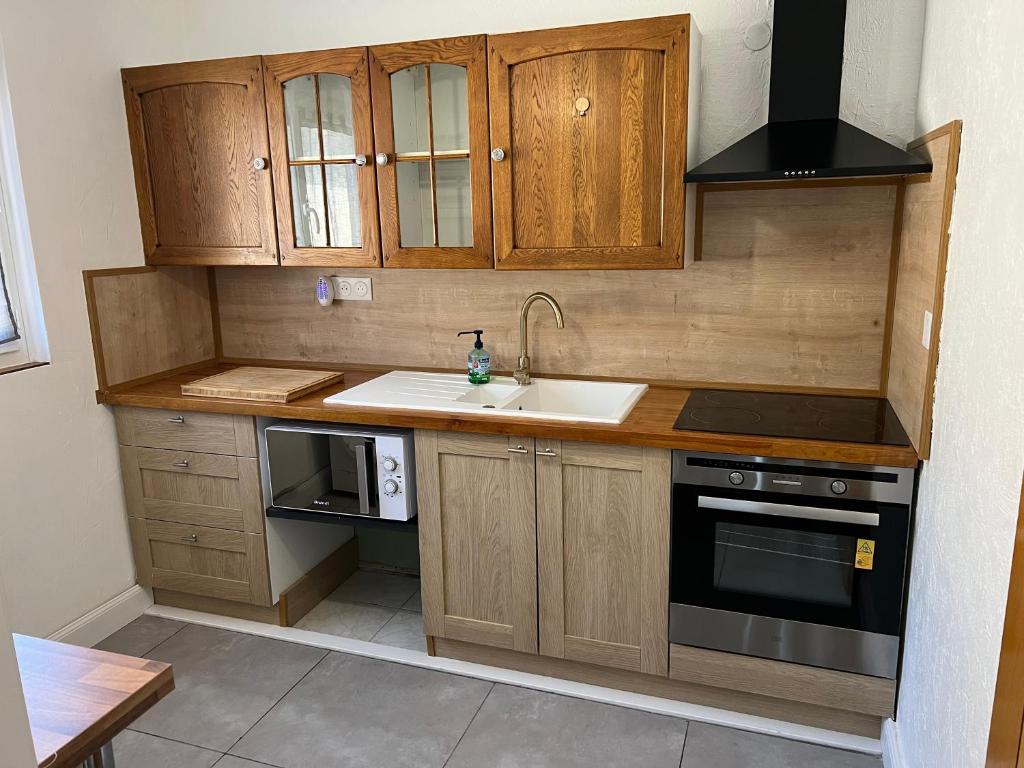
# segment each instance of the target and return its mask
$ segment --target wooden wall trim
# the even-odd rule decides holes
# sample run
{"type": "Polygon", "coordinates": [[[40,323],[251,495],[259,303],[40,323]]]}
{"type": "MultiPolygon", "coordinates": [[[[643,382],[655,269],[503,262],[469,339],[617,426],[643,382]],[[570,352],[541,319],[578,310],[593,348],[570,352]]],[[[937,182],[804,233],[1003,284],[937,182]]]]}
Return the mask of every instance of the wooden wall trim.
{"type": "Polygon", "coordinates": [[[887,393],[893,323],[899,265],[899,259],[902,237],[903,213],[906,185],[905,180],[901,179],[897,185],[897,193],[893,226],[890,266],[885,317],[885,327],[880,376],[880,396],[885,397],[887,393]]]}
{"type": "Polygon", "coordinates": [[[995,690],[986,764],[987,768],[1018,768],[1024,722],[1024,482],[1022,482],[1022,492],[1015,532],[1015,543],[1012,559],[999,665],[995,690]]]}
{"type": "Polygon", "coordinates": [[[901,239],[892,320],[888,340],[886,379],[883,387],[921,459],[929,458],[931,444],[935,379],[938,360],[953,199],[960,147],[961,121],[954,121],[912,142],[911,147],[919,149],[933,159],[935,167],[932,173],[907,178],[901,209],[901,239]],[[921,344],[925,312],[931,312],[930,345],[926,351],[921,344]]]}

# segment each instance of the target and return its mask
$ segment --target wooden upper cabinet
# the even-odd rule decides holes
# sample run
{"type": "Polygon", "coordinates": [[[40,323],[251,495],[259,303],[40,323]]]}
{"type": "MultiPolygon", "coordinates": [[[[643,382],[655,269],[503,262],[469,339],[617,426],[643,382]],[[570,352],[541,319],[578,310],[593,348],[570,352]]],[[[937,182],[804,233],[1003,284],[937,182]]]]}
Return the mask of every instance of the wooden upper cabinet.
{"type": "Polygon", "coordinates": [[[380,267],[376,180],[373,161],[373,134],[367,52],[366,47],[270,56],[264,57],[266,101],[271,150],[275,160],[273,171],[281,261],[284,266],[323,266],[380,267]]]}
{"type": "Polygon", "coordinates": [[[485,38],[481,35],[378,46],[370,48],[370,69],[373,97],[373,115],[384,266],[424,268],[493,268],[485,38]]]}
{"type": "Polygon", "coordinates": [[[537,439],[536,444],[536,472],[539,591],[539,651],[544,655],[663,676],[668,675],[669,530],[670,524],[671,451],[662,449],[537,439]]]}
{"type": "Polygon", "coordinates": [[[124,69],[122,75],[146,263],[158,265],[175,264],[221,265],[232,264],[277,264],[277,251],[261,57],[251,57],[124,69]]]}
{"type": "Polygon", "coordinates": [[[682,15],[488,37],[491,142],[496,151],[492,162],[496,259],[498,269],[564,269],[667,268],[683,266],[683,245],[690,17],[682,15]]]}

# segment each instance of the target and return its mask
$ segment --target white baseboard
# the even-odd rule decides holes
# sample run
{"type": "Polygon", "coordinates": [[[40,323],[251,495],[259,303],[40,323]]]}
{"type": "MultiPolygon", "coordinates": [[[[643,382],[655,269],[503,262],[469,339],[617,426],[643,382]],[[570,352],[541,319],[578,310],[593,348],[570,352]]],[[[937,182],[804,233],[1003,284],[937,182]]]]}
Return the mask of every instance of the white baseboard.
{"type": "Polygon", "coordinates": [[[906,764],[899,739],[899,735],[897,725],[895,721],[891,719],[886,719],[883,724],[881,738],[882,756],[884,768],[905,768],[906,764]]]}
{"type": "Polygon", "coordinates": [[[372,658],[570,696],[655,713],[874,755],[882,753],[879,739],[837,732],[808,726],[673,700],[437,656],[431,657],[424,652],[409,650],[289,627],[285,627],[160,605],[154,605],[145,612],[150,615],[250,634],[372,658]]]}
{"type": "Polygon", "coordinates": [[[140,616],[153,604],[152,593],[136,584],[86,614],[51,634],[48,639],[86,647],[90,647],[140,616]]]}

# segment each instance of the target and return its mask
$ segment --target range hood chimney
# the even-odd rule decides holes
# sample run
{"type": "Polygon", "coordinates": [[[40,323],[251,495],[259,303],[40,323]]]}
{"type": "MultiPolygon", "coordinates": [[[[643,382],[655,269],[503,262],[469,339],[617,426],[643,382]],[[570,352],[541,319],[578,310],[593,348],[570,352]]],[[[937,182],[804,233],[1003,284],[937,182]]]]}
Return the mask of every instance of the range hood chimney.
{"type": "Polygon", "coordinates": [[[846,11],[846,0],[775,0],[768,123],[685,174],[686,182],[714,182],[918,174],[932,171],[931,162],[877,138],[839,118],[846,11]]]}

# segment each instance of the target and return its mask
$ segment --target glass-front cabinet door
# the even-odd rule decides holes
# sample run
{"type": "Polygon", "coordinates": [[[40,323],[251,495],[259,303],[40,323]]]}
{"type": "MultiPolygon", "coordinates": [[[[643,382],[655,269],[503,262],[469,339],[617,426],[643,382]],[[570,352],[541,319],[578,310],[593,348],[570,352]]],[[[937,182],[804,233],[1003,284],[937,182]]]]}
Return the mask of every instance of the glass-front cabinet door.
{"type": "Polygon", "coordinates": [[[372,161],[373,137],[367,48],[355,48],[269,56],[264,61],[268,122],[274,169],[274,180],[281,263],[286,266],[320,265],[327,266],[374,267],[380,265],[375,168],[372,161]]]}
{"type": "Polygon", "coordinates": [[[370,57],[375,143],[384,267],[425,268],[489,268],[493,266],[491,222],[485,36],[470,36],[372,47],[370,57]]]}

